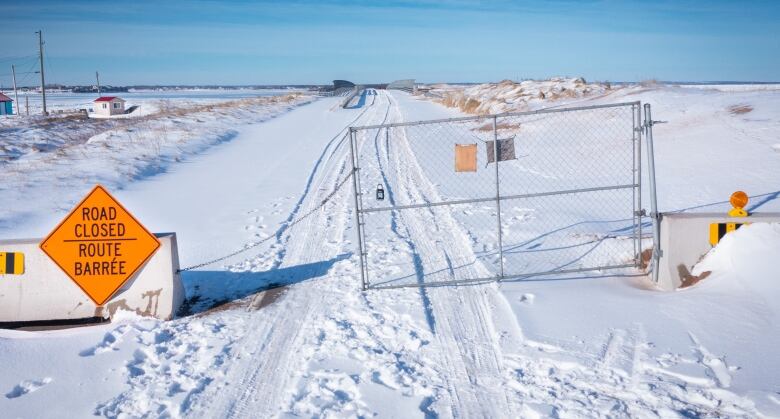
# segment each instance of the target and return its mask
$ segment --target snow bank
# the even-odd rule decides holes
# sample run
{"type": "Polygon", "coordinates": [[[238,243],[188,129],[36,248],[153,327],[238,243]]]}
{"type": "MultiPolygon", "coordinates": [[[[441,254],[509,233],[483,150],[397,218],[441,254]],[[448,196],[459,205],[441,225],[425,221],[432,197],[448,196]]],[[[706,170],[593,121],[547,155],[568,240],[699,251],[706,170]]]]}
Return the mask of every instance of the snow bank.
{"type": "Polygon", "coordinates": [[[154,114],[132,119],[108,120],[87,119],[82,115],[73,115],[51,118],[9,118],[2,121],[0,133],[0,171],[3,180],[0,191],[5,197],[5,202],[20,203],[4,205],[0,210],[0,226],[13,226],[24,206],[21,201],[35,195],[48,196],[49,205],[56,205],[55,210],[68,207],[73,199],[72,190],[84,190],[86,184],[102,183],[111,188],[120,188],[129,182],[162,172],[169,164],[236,136],[236,127],[265,121],[314,100],[313,96],[298,94],[288,94],[279,96],[246,98],[216,102],[202,102],[157,100],[154,105],[157,110],[154,114]],[[63,196],[68,189],[72,192],[63,196]]]}
{"type": "Polygon", "coordinates": [[[780,259],[780,223],[759,223],[744,226],[725,236],[718,245],[711,250],[700,263],[693,268],[693,275],[700,275],[705,272],[711,272],[713,276],[712,282],[737,282],[742,286],[758,289],[765,295],[773,295],[780,298],[779,274],[777,264],[780,259]]]}
{"type": "Polygon", "coordinates": [[[519,82],[505,80],[498,83],[481,84],[469,87],[444,85],[438,85],[432,86],[431,95],[435,97],[434,100],[449,107],[457,108],[463,112],[473,114],[488,114],[530,110],[543,103],[547,106],[553,101],[561,101],[568,102],[574,99],[578,99],[600,95],[610,92],[613,88],[608,84],[588,83],[582,78],[553,78],[545,81],[534,81],[530,80],[519,82]]]}

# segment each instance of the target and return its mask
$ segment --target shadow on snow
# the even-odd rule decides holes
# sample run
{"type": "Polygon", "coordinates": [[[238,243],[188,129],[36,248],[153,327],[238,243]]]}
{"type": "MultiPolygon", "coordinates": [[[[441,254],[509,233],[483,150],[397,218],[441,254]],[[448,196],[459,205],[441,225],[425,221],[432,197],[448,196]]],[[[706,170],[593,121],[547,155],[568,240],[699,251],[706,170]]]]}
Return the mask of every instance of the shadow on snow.
{"type": "Polygon", "coordinates": [[[225,271],[188,271],[181,274],[187,297],[178,315],[183,316],[201,313],[260,292],[302,282],[327,275],[335,263],[349,258],[352,253],[345,253],[327,260],[280,268],[259,272],[245,271],[241,272],[225,271]]]}

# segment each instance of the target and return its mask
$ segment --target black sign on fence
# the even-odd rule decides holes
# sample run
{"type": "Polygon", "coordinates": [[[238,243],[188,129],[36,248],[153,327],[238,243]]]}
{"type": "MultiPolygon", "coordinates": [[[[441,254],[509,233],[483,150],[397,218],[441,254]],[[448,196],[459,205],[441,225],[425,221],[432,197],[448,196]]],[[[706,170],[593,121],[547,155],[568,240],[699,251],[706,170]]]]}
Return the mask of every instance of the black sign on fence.
{"type": "MultiPolygon", "coordinates": [[[[516,160],[514,138],[508,138],[506,139],[498,139],[498,147],[499,161],[516,160]]],[[[494,141],[486,141],[487,158],[487,162],[491,163],[495,162],[495,148],[494,141]]]]}

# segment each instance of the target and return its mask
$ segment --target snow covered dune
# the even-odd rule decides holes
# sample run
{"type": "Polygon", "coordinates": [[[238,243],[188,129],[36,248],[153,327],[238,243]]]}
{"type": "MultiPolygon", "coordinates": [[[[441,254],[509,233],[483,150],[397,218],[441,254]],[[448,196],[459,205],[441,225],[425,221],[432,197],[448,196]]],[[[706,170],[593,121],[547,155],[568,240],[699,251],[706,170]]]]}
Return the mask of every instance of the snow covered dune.
{"type": "MultiPolygon", "coordinates": [[[[112,188],[121,187],[134,180],[162,172],[170,164],[218,143],[230,140],[236,135],[236,127],[264,121],[314,100],[312,96],[295,93],[286,95],[228,100],[211,103],[188,102],[179,104],[166,100],[154,102],[155,112],[141,117],[113,120],[97,120],[75,115],[47,118],[3,118],[0,127],[0,173],[3,179],[0,190],[9,202],[17,202],[25,196],[39,194],[49,197],[38,203],[57,208],[69,205],[75,197],[66,198],[60,193],[81,185],[101,183],[112,188]]],[[[0,227],[11,227],[20,216],[21,205],[8,204],[0,208],[0,227]]]]}
{"type": "Polygon", "coordinates": [[[437,102],[449,107],[456,108],[463,112],[471,114],[489,114],[524,111],[537,107],[541,104],[548,106],[552,104],[568,103],[576,99],[593,97],[606,94],[614,90],[611,85],[603,83],[588,83],[582,78],[565,79],[561,78],[554,78],[546,81],[536,81],[530,80],[519,82],[505,80],[498,83],[482,84],[468,87],[444,85],[434,85],[429,94],[437,102]]]}

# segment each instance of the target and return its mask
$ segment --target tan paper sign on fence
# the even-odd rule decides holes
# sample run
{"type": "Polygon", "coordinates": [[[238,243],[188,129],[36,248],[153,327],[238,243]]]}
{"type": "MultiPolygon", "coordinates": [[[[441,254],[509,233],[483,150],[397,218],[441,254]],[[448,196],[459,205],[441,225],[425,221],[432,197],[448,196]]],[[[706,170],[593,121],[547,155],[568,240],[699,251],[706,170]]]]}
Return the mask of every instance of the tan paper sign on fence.
{"type": "Polygon", "coordinates": [[[455,144],[455,172],[477,172],[477,144],[455,144]]]}

